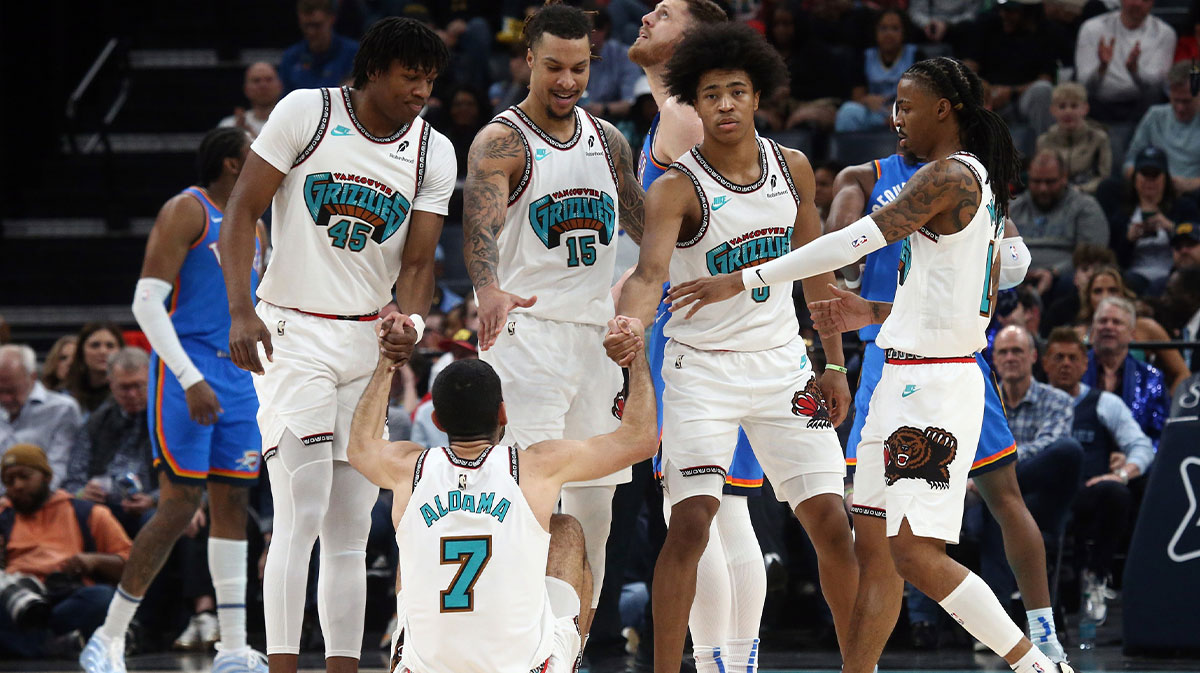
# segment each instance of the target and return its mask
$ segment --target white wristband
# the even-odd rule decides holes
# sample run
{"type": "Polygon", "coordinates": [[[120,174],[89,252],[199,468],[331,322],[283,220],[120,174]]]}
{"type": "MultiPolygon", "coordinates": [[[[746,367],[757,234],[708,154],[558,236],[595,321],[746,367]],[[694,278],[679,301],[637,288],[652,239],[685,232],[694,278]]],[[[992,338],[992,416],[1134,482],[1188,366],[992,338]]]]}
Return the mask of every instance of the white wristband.
{"type": "Polygon", "coordinates": [[[868,215],[838,231],[828,233],[785,255],[758,266],[742,270],[742,278],[745,289],[754,289],[811,277],[823,273],[829,272],[856,261],[865,255],[886,246],[888,242],[874,221],[868,215]]]}
{"type": "Polygon", "coordinates": [[[425,328],[425,322],[423,318],[420,314],[411,314],[409,317],[415,327],[417,335],[417,339],[418,343],[422,339],[425,328]]]}
{"type": "Polygon", "coordinates": [[[184,391],[204,379],[183,348],[165,307],[165,302],[173,290],[173,285],[159,278],[142,278],[137,282],[132,308],[135,319],[145,334],[155,352],[176,377],[184,391]]]}
{"type": "Polygon", "coordinates": [[[1000,256],[1001,268],[999,278],[999,289],[1004,290],[1018,286],[1024,279],[1031,262],[1031,254],[1022,237],[1018,236],[1001,240],[1000,256]]]}

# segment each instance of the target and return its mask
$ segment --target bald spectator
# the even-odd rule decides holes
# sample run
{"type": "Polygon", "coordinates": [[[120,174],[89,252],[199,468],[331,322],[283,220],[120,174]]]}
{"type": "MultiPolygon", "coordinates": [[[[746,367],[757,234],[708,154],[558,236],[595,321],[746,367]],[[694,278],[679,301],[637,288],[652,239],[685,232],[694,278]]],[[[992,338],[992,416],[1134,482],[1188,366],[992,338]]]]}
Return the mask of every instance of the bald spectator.
{"type": "Polygon", "coordinates": [[[1166,155],[1168,168],[1176,193],[1182,194],[1200,189],[1200,98],[1192,94],[1189,84],[1190,64],[1185,61],[1172,66],[1167,76],[1169,104],[1152,106],[1141,119],[1125,155],[1124,173],[1127,178],[1131,178],[1135,168],[1135,160],[1146,147],[1154,146],[1162,149],[1166,155]]]}
{"type": "Polygon", "coordinates": [[[28,345],[0,345],[0,452],[18,443],[28,443],[43,447],[56,478],[49,486],[56,488],[67,469],[71,450],[83,422],[80,406],[71,397],[48,391],[37,378],[36,355],[28,345]]]}
{"type": "Polygon", "coordinates": [[[1107,218],[1095,198],[1069,185],[1069,178],[1065,163],[1058,153],[1046,150],[1036,154],[1029,168],[1029,191],[1014,200],[1010,206],[1009,215],[1016,224],[1030,250],[1031,262],[1028,277],[1036,282],[1039,292],[1046,294],[1059,278],[1065,285],[1070,279],[1071,255],[1080,244],[1085,242],[1107,247],[1110,235],[1107,218]]]}
{"type": "Polygon", "coordinates": [[[1163,19],[1150,15],[1154,0],[1120,0],[1120,8],[1092,18],[1082,23],[1076,44],[1076,79],[1087,87],[1093,116],[1100,121],[1124,121],[1140,117],[1146,108],[1160,99],[1162,87],[1173,58],[1177,37],[1173,29],[1163,19]]]}
{"type": "Polygon", "coordinates": [[[282,83],[274,66],[265,62],[257,62],[248,67],[245,73],[243,93],[250,105],[249,109],[242,107],[236,107],[233,114],[222,119],[219,123],[218,127],[231,127],[236,126],[246,130],[256,138],[274,107],[282,96],[282,83]]]}
{"type": "Polygon", "coordinates": [[[336,15],[332,0],[299,0],[297,4],[298,21],[303,39],[286,50],[281,58],[279,73],[285,93],[300,89],[340,86],[350,76],[358,46],[356,41],[333,32],[333,26],[336,15]]]}

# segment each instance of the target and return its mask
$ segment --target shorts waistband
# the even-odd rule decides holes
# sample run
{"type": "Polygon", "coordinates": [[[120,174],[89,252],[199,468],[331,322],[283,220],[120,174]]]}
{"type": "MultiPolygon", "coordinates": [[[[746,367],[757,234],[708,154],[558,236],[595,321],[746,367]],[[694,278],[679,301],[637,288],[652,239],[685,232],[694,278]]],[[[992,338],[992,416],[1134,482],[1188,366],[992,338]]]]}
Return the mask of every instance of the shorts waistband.
{"type": "Polygon", "coordinates": [[[366,322],[376,320],[379,316],[379,310],[368,314],[356,315],[339,315],[311,312],[298,309],[290,309],[302,314],[332,320],[366,322]]]}
{"type": "Polygon", "coordinates": [[[943,357],[928,357],[911,354],[889,348],[885,350],[885,363],[896,365],[933,364],[956,363],[976,363],[974,355],[943,357]]]}

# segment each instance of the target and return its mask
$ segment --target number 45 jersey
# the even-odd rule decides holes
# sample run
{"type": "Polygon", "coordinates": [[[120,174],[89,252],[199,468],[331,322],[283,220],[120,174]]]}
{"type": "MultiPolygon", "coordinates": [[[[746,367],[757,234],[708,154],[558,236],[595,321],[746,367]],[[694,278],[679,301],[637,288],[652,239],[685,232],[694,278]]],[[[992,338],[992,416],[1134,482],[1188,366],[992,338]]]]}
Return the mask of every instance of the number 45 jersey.
{"type": "Polygon", "coordinates": [[[610,289],[616,258],[618,215],[617,175],[600,122],[579,107],[574,108],[574,130],[570,139],[562,143],[545,131],[515,105],[499,114],[490,122],[510,127],[520,135],[524,152],[524,168],[519,181],[509,197],[505,222],[497,241],[500,262],[497,272],[500,289],[525,297],[538,296],[537,302],[529,309],[514,309],[541,319],[605,326],[615,313],[610,289]]]}
{"type": "Polygon", "coordinates": [[[278,104],[251,149],[285,176],[273,199],[272,241],[275,254],[258,290],[258,297],[277,306],[333,315],[364,315],[377,311],[388,302],[401,265],[401,257],[415,209],[445,216],[456,177],[456,160],[452,143],[419,117],[387,138],[374,136],[361,124],[353,106],[350,87],[293,91],[278,104]]]}
{"type": "Polygon", "coordinates": [[[494,445],[472,460],[463,460],[447,448],[431,448],[422,453],[415,464],[413,492],[399,523],[396,535],[402,584],[398,619],[404,630],[403,667],[418,673],[527,673],[549,657],[554,644],[555,619],[550,606],[545,577],[550,535],[537,521],[518,484],[518,449],[494,445]]]}

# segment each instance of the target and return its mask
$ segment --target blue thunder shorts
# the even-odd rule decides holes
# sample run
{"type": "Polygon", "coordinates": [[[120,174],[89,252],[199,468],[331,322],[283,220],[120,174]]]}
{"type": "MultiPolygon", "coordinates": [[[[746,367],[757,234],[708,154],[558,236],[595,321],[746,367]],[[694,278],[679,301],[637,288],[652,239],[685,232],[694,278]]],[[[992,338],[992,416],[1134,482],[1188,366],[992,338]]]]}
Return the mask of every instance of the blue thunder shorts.
{"type": "MultiPolygon", "coordinates": [[[[972,478],[1016,461],[1016,444],[1009,428],[998,388],[990,367],[980,354],[976,354],[976,360],[985,377],[985,401],[983,422],[977,449],[970,473],[972,478]]],[[[846,448],[847,471],[852,474],[857,463],[857,450],[870,405],[870,400],[881,377],[884,361],[884,352],[873,341],[866,344],[860,375],[860,382],[854,398],[855,417],[846,448]]]]}
{"type": "Polygon", "coordinates": [[[188,349],[188,354],[216,395],[223,411],[215,425],[206,426],[194,422],[189,415],[184,391],[177,379],[156,354],[151,356],[149,383],[150,400],[148,420],[155,467],[163,470],[172,482],[187,484],[203,483],[208,479],[238,485],[250,486],[259,474],[261,455],[261,439],[257,421],[258,401],[249,372],[237,368],[227,356],[193,347],[188,349]]]}

